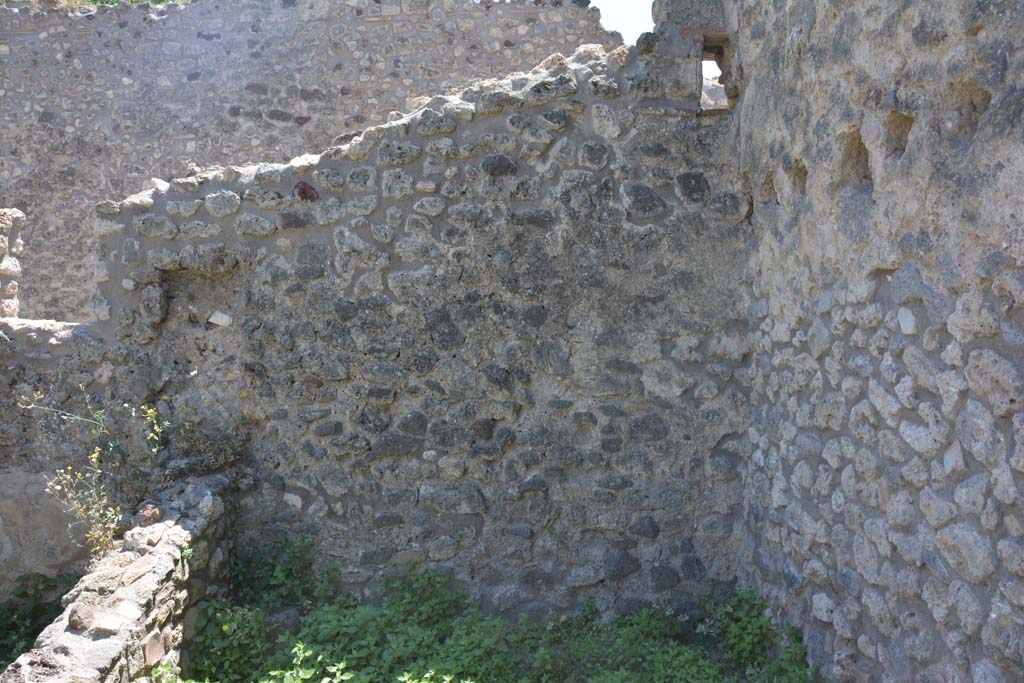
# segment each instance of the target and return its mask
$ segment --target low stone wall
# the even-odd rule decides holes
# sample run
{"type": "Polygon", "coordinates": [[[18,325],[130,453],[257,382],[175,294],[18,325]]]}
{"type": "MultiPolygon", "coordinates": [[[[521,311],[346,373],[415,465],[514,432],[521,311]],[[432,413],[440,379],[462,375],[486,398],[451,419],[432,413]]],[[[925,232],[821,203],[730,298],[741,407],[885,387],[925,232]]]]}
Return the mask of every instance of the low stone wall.
{"type": "Polygon", "coordinates": [[[0,675],[0,683],[72,682],[77,683],[123,683],[145,677],[152,667],[162,662],[177,664],[182,654],[184,621],[189,607],[202,598],[218,595],[218,581],[224,577],[227,566],[227,545],[224,539],[227,522],[224,503],[219,495],[229,482],[225,477],[209,477],[180,483],[164,492],[153,506],[143,507],[138,516],[139,524],[125,534],[122,547],[101,558],[64,598],[64,613],[40,634],[32,650],[22,655],[0,675]]]}

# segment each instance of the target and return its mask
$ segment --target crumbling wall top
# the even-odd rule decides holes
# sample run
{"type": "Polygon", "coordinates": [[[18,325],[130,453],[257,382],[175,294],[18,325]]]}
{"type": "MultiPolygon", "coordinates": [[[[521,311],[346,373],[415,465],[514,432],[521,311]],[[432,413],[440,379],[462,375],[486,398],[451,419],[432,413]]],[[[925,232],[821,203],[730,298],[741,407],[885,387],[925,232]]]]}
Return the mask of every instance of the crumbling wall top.
{"type": "Polygon", "coordinates": [[[145,187],[149,178],[179,174],[190,164],[235,164],[261,160],[283,161],[308,150],[326,148],[334,138],[386,121],[393,111],[407,111],[419,97],[455,90],[473,81],[531,67],[553,53],[569,54],[582,43],[599,43],[612,50],[622,38],[600,26],[600,13],[585,2],[550,0],[475,3],[471,0],[284,0],[235,0],[229,3],[201,0],[183,5],[104,5],[37,9],[22,1],[0,2],[0,156],[0,205],[18,207],[32,218],[26,229],[25,275],[20,284],[21,316],[86,321],[95,244],[81,219],[101,197],[128,195],[145,187]]]}

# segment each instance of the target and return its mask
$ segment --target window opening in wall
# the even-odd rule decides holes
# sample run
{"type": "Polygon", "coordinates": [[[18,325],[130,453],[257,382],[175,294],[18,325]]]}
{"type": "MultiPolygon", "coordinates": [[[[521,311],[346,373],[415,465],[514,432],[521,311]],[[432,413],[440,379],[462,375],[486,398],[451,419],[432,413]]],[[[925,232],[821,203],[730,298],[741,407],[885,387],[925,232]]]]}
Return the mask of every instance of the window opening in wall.
{"type": "Polygon", "coordinates": [[[728,38],[723,36],[705,36],[701,66],[702,82],[701,107],[704,110],[727,110],[732,108],[735,100],[735,92],[731,92],[729,83],[731,54],[728,38]]]}
{"type": "Polygon", "coordinates": [[[728,102],[724,87],[719,80],[722,73],[716,61],[705,59],[702,63],[702,84],[701,107],[705,109],[728,109],[728,102]]]}

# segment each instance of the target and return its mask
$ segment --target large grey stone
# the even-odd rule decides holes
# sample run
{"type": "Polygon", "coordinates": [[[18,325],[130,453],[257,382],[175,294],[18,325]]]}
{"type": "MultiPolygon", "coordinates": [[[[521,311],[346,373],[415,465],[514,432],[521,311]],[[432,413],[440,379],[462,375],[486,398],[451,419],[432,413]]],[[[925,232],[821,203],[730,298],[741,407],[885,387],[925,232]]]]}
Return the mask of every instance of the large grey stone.
{"type": "Polygon", "coordinates": [[[977,584],[982,582],[995,571],[995,558],[991,542],[966,523],[961,522],[949,526],[938,531],[936,535],[937,546],[954,571],[972,583],[977,584]]]}
{"type": "Polygon", "coordinates": [[[449,481],[447,482],[423,482],[419,488],[419,497],[422,504],[437,511],[454,514],[479,514],[486,511],[486,505],[483,493],[478,483],[467,481],[449,481]]]}
{"type": "Polygon", "coordinates": [[[989,349],[976,349],[969,354],[965,375],[969,387],[978,397],[985,397],[992,407],[996,415],[1004,417],[1024,406],[1024,382],[1016,365],[1004,357],[989,349]]]}
{"type": "Polygon", "coordinates": [[[1006,450],[1004,441],[1001,435],[996,432],[993,415],[986,407],[973,399],[969,399],[958,417],[956,427],[960,443],[965,451],[973,455],[981,463],[992,466],[1004,459],[1006,450]]]}

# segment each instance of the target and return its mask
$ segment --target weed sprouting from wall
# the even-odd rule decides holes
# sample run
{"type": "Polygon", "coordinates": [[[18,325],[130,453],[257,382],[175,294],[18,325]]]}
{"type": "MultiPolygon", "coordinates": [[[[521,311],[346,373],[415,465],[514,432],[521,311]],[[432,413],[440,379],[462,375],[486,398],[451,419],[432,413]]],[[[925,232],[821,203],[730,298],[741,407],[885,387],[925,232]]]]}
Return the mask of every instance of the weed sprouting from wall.
{"type": "Polygon", "coordinates": [[[72,525],[83,525],[85,543],[95,559],[112,548],[115,537],[122,524],[122,503],[133,506],[141,502],[150,491],[153,478],[152,470],[170,425],[152,406],[142,405],[137,412],[125,403],[116,409],[127,417],[143,421],[145,428],[145,447],[136,451],[120,445],[111,425],[112,414],[106,409],[97,407],[86,392],[84,386],[80,386],[86,413],[79,414],[44,404],[45,395],[38,391],[31,397],[22,397],[18,404],[21,409],[43,413],[55,418],[70,428],[85,427],[96,444],[84,459],[57,470],[47,481],[47,492],[61,502],[73,517],[72,525]]]}
{"type": "MultiPolygon", "coordinates": [[[[210,425],[181,406],[173,421],[152,405],[142,404],[136,408],[125,403],[102,409],[80,385],[85,410],[81,414],[47,404],[46,396],[41,392],[20,399],[18,405],[22,410],[39,413],[55,420],[70,433],[84,428],[94,444],[85,457],[56,470],[46,481],[46,491],[59,501],[72,516],[72,526],[84,527],[84,540],[94,559],[101,557],[112,548],[119,533],[128,526],[130,511],[161,489],[186,476],[221,471],[237,462],[242,452],[242,438],[236,424],[226,422],[210,425]],[[167,449],[173,440],[174,454],[167,449]],[[176,459],[174,452],[185,456],[176,459]]],[[[170,399],[164,395],[162,402],[169,403],[170,399]]]]}

